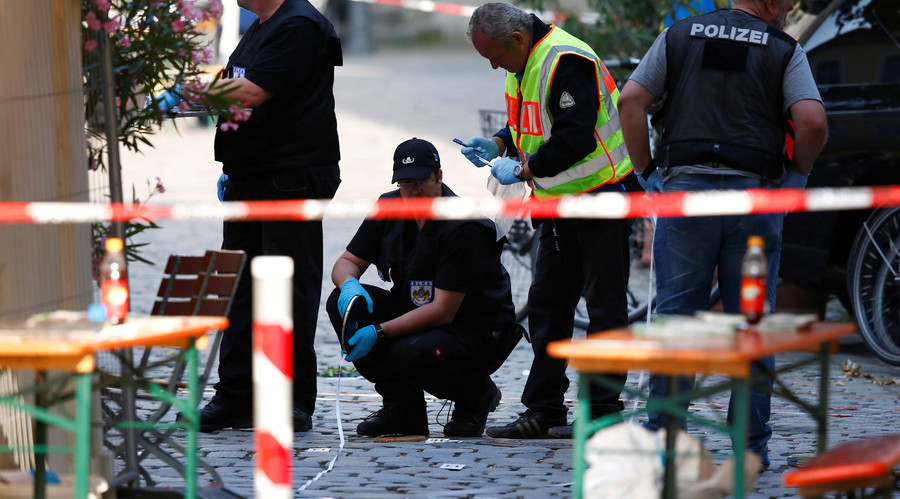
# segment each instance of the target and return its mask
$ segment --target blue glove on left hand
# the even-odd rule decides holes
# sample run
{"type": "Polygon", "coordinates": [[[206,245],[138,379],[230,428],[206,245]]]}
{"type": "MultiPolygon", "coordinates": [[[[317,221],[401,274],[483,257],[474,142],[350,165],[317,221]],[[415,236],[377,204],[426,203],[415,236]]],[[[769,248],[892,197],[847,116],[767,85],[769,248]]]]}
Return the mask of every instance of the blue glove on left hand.
{"type": "Polygon", "coordinates": [[[171,88],[162,92],[153,99],[157,104],[158,108],[164,113],[169,114],[173,108],[175,108],[178,104],[184,100],[182,93],[182,89],[181,84],[176,84],[171,88]]]}
{"type": "Polygon", "coordinates": [[[360,329],[349,339],[348,343],[352,349],[344,358],[349,362],[353,362],[366,356],[371,350],[375,344],[377,339],[377,333],[374,325],[370,325],[360,329]]]}
{"type": "Polygon", "coordinates": [[[225,187],[224,182],[229,179],[228,175],[223,173],[220,176],[217,182],[217,196],[220,201],[224,201],[224,197],[225,187]]]}
{"type": "Polygon", "coordinates": [[[502,185],[510,185],[522,181],[514,175],[515,167],[520,164],[517,160],[510,158],[500,158],[492,164],[491,173],[502,185]]]}

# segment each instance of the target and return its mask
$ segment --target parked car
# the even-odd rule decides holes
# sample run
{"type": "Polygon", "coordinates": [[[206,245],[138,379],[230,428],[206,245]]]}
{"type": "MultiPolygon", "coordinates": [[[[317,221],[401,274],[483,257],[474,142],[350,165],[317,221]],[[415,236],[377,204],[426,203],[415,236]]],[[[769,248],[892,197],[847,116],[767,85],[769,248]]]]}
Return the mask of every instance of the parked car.
{"type": "MultiPolygon", "coordinates": [[[[785,30],[799,41],[805,50],[827,111],[829,138],[813,169],[807,187],[879,186],[900,184],[900,23],[900,3],[895,0],[803,0],[790,16],[785,30]]],[[[837,295],[854,315],[868,344],[881,359],[900,366],[900,208],[886,207],[876,210],[792,213],[785,218],[781,273],[784,282],[799,285],[802,289],[837,295]]]]}

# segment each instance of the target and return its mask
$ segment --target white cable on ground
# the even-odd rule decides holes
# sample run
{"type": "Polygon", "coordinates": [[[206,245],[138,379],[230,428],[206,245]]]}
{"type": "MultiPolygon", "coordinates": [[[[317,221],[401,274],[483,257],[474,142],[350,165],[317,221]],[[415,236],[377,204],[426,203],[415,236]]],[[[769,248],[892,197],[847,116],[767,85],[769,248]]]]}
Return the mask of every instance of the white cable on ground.
{"type": "Polygon", "coordinates": [[[344,361],[342,356],[338,368],[338,378],[336,391],[335,408],[335,417],[340,441],[339,448],[333,459],[328,464],[324,469],[298,489],[298,492],[303,491],[314,482],[333,469],[334,464],[343,451],[345,443],[345,439],[342,426],[342,416],[340,407],[341,385],[342,374],[344,361]]]}

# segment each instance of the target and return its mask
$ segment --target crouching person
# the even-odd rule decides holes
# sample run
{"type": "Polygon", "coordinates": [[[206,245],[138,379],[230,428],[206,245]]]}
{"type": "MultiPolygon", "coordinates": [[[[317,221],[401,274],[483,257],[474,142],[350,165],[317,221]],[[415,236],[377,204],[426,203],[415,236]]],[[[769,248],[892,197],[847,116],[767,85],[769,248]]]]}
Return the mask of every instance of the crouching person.
{"type": "MultiPolygon", "coordinates": [[[[488,219],[447,221],[418,219],[412,220],[365,220],[332,270],[332,280],[337,287],[327,300],[327,311],[339,337],[350,300],[359,294],[362,305],[356,331],[346,331],[345,360],[352,361],[360,374],[373,383],[384,405],[356,427],[359,436],[402,435],[429,435],[429,427],[424,392],[455,402],[451,418],[442,431],[446,436],[477,437],[483,433],[488,414],[498,406],[502,394],[489,376],[500,366],[522,336],[523,330],[515,321],[509,278],[500,261],[501,243],[497,242],[494,224],[488,219]],[[360,284],[359,278],[372,263],[384,281],[393,283],[391,290],[360,284]]],[[[399,189],[381,195],[381,199],[436,197],[456,196],[443,182],[438,153],[432,143],[414,138],[401,143],[394,152],[392,181],[399,189]]],[[[357,307],[354,303],[350,314],[355,316],[357,307]]]]}

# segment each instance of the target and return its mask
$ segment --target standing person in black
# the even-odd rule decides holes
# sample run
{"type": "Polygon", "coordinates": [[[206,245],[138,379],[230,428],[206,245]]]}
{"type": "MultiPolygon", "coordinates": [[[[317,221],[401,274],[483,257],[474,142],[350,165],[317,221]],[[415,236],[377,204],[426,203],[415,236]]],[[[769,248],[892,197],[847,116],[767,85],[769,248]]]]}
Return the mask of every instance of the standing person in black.
{"type": "MultiPolygon", "coordinates": [[[[445,436],[474,437],[482,435],[488,414],[497,407],[502,395],[489,376],[500,366],[525,331],[515,322],[509,276],[500,263],[501,247],[494,224],[488,220],[365,220],[332,270],[332,280],[337,287],[325,305],[336,331],[341,335],[342,321],[352,297],[363,296],[367,309],[357,330],[344,333],[350,337],[346,357],[383,397],[383,407],[357,426],[359,436],[376,436],[388,434],[425,435],[429,433],[424,391],[456,403],[450,421],[442,428],[445,436]],[[359,283],[359,278],[372,263],[384,281],[394,283],[390,291],[359,283]]],[[[430,142],[414,138],[400,144],[394,153],[393,178],[399,189],[383,194],[380,199],[390,200],[429,197],[456,197],[443,182],[438,153],[430,142]]]]}
{"type": "MultiPolygon", "coordinates": [[[[343,64],[339,38],[330,23],[306,0],[239,0],[237,4],[258,16],[229,59],[221,85],[234,89],[228,96],[252,108],[252,115],[235,130],[227,130],[220,119],[215,141],[215,156],[228,178],[224,183],[224,201],[253,201],[333,198],[340,182],[339,147],[333,95],[334,67],[343,64]]],[[[249,259],[259,255],[287,255],[294,259],[293,291],[293,422],[295,431],[310,430],[317,392],[314,342],[323,271],[323,235],[321,222],[268,221],[264,222],[225,222],[223,228],[223,249],[245,250],[249,259]]],[[[224,428],[252,427],[251,327],[252,323],[251,276],[244,271],[229,316],[230,323],[221,344],[215,397],[201,410],[200,430],[208,432],[224,428]]]]}

